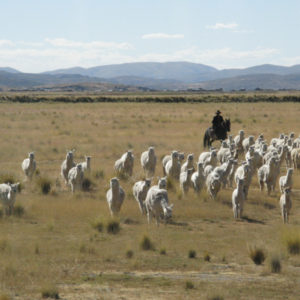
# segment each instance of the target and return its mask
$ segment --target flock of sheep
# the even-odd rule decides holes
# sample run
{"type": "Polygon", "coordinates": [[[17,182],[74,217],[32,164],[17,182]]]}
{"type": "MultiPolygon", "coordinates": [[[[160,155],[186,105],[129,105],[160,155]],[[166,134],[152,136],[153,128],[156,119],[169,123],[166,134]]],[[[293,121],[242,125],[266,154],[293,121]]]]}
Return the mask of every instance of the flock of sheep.
{"type": "MultiPolygon", "coordinates": [[[[158,225],[161,219],[167,222],[171,218],[173,205],[169,204],[167,185],[167,177],[179,182],[182,193],[186,195],[191,187],[198,195],[205,185],[210,196],[214,199],[222,188],[231,187],[236,184],[232,194],[232,203],[234,218],[242,218],[244,202],[247,198],[253,175],[257,172],[261,192],[266,185],[268,194],[274,190],[280,173],[281,166],[285,162],[287,173],[279,178],[279,185],[281,194],[280,201],[281,211],[284,223],[288,222],[289,213],[292,205],[291,196],[293,168],[300,168],[300,137],[295,138],[293,133],[286,135],[282,134],[277,138],[273,138],[268,146],[262,134],[255,140],[254,136],[245,137],[244,131],[240,130],[238,135],[233,138],[232,136],[222,142],[219,149],[212,148],[208,151],[200,154],[196,171],[194,165],[194,155],[190,153],[184,163],[184,154],[173,150],[170,155],[166,155],[162,161],[163,170],[165,177],[159,179],[158,184],[151,186],[151,179],[155,174],[157,159],[154,147],[150,147],[141,154],[141,164],[146,178],[133,184],[133,193],[142,214],[147,214],[149,224],[154,216],[158,225]],[[239,163],[239,159],[245,154],[245,160],[239,163]]],[[[61,166],[61,175],[66,184],[70,186],[73,193],[81,189],[85,172],[89,172],[91,168],[91,157],[87,155],[85,161],[75,165],[73,151],[68,151],[66,157],[61,166]]],[[[107,192],[106,196],[111,216],[118,214],[125,198],[125,193],[120,185],[117,177],[110,179],[110,188],[107,192]]],[[[2,183],[0,187],[0,199],[7,215],[12,213],[19,184],[2,183]]],[[[114,169],[118,175],[133,176],[134,156],[132,151],[127,151],[115,162],[114,169]]],[[[22,169],[26,177],[31,180],[36,168],[36,164],[33,151],[22,163],[22,169]]]]}

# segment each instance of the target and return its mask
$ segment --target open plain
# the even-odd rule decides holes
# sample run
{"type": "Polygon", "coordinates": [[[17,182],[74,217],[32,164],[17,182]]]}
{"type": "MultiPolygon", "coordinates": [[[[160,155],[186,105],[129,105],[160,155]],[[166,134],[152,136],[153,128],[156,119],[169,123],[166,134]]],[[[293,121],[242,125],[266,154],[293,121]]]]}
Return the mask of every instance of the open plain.
{"type": "MultiPolygon", "coordinates": [[[[55,289],[61,299],[300,299],[300,255],[292,255],[287,250],[285,239],[292,234],[300,237],[300,171],[296,170],[294,176],[293,203],[289,225],[283,225],[279,207],[279,188],[269,196],[265,192],[260,192],[255,174],[244,209],[244,218],[240,221],[234,221],[231,205],[232,189],[221,190],[215,202],[211,200],[205,189],[198,197],[191,189],[186,197],[180,193],[178,182],[169,182],[169,201],[174,204],[172,224],[156,226],[155,221],[148,226],[146,217],[141,215],[137,204],[132,195],[132,184],[144,177],[140,162],[140,156],[150,145],[154,145],[158,159],[156,176],[162,176],[161,158],[175,149],[188,153],[194,153],[196,160],[203,149],[203,135],[217,109],[222,111],[223,116],[231,119],[231,134],[236,135],[241,128],[245,131],[246,136],[264,134],[267,141],[283,132],[287,134],[294,131],[297,137],[300,132],[300,104],[294,103],[81,103],[74,104],[62,103],[0,103],[0,175],[3,180],[9,176],[22,182],[22,192],[17,195],[16,206],[24,208],[24,215],[7,217],[3,215],[0,220],[0,299],[41,299],[44,291],[55,289]],[[101,233],[93,224],[106,224],[110,217],[105,195],[109,187],[109,179],[115,176],[114,163],[127,149],[132,149],[135,157],[135,164],[132,178],[124,178],[119,181],[127,194],[119,217],[120,231],[116,234],[108,234],[104,228],[101,233]],[[61,180],[60,167],[68,149],[75,149],[75,162],[84,161],[84,155],[92,155],[91,187],[89,191],[72,194],[61,180]],[[31,182],[25,182],[20,164],[30,151],[35,151],[38,173],[31,182]],[[255,265],[249,257],[249,249],[254,246],[263,248],[267,257],[262,265],[255,265]],[[51,183],[51,192],[46,195],[42,194],[39,186],[40,178],[47,178],[51,183]],[[280,273],[271,273],[270,260],[275,256],[279,258],[282,268],[280,273]],[[140,243],[145,234],[154,243],[153,250],[141,250],[140,243]],[[188,258],[191,250],[195,251],[195,258],[188,258]]],[[[284,162],[281,174],[286,174],[284,162]]]]}

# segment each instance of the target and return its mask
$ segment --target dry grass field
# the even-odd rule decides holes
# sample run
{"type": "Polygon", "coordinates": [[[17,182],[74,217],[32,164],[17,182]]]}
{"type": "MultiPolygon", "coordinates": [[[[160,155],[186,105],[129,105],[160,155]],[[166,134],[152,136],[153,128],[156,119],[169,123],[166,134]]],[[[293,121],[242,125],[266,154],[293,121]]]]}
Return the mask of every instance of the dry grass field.
{"type": "Polygon", "coordinates": [[[159,159],[156,175],[162,176],[161,158],[174,149],[195,154],[196,160],[203,149],[202,142],[204,130],[208,127],[215,111],[220,108],[224,117],[230,117],[232,122],[232,134],[236,135],[240,129],[244,129],[247,136],[263,133],[268,141],[282,132],[300,134],[300,103],[258,103],[254,104],[238,103],[187,104],[123,103],[68,104],[60,103],[16,104],[0,103],[0,176],[4,178],[10,175],[22,182],[22,191],[17,196],[16,206],[25,208],[22,216],[0,217],[0,299],[40,299],[52,290],[54,299],[56,290],[61,299],[282,299],[300,299],[300,255],[292,255],[287,250],[285,239],[291,235],[300,237],[300,173],[296,170],[294,177],[293,206],[289,224],[284,226],[280,215],[278,190],[270,196],[258,190],[257,179],[255,175],[244,210],[245,219],[234,221],[231,206],[231,189],[222,190],[215,201],[211,200],[204,190],[199,197],[191,191],[183,198],[176,182],[169,191],[170,202],[174,204],[172,224],[156,226],[154,222],[149,227],[145,218],[140,212],[131,192],[133,183],[143,177],[140,161],[140,154],[153,144],[159,159]],[[105,225],[110,219],[105,196],[111,177],[115,176],[113,169],[114,162],[128,149],[133,149],[135,157],[134,177],[120,180],[126,196],[119,218],[121,231],[116,234],[108,234],[104,227],[101,233],[92,226],[96,223],[105,225]],[[90,191],[72,194],[62,181],[60,175],[60,166],[66,155],[66,150],[75,148],[75,162],[84,161],[84,154],[92,156],[92,187],[90,191]],[[35,151],[39,175],[35,176],[32,182],[23,182],[21,163],[29,151],[35,151]],[[249,249],[254,246],[263,248],[267,258],[262,265],[255,265],[249,257],[249,249]],[[49,195],[41,194],[38,177],[47,178],[53,183],[49,195]],[[280,273],[271,273],[270,262],[275,255],[279,258],[282,268],[280,273]],[[153,241],[154,250],[144,251],[140,246],[142,238],[146,235],[153,241]],[[191,250],[195,250],[196,258],[188,258],[191,250]]]}

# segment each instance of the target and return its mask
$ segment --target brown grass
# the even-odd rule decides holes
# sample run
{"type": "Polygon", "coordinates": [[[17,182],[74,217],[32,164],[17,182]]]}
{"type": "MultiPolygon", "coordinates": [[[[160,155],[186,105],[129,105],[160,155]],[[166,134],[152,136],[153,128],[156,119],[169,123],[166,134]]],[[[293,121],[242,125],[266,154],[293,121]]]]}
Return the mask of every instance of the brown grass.
{"type": "MultiPolygon", "coordinates": [[[[148,225],[145,216],[141,215],[136,202],[131,196],[133,183],[144,176],[139,160],[141,152],[151,145],[155,145],[158,158],[175,149],[188,153],[195,153],[196,160],[202,149],[203,132],[209,125],[214,112],[219,109],[232,120],[232,133],[236,134],[239,129],[244,129],[247,135],[257,135],[262,132],[268,140],[282,132],[295,132],[298,136],[300,104],[295,103],[221,104],[174,104],[136,103],[62,104],[46,103],[28,104],[1,104],[0,106],[1,128],[0,166],[2,174],[10,174],[15,179],[24,179],[20,164],[29,151],[35,151],[38,168],[52,183],[51,192],[47,195],[37,192],[34,182],[24,182],[22,192],[17,195],[16,205],[24,206],[25,214],[20,218],[3,216],[0,220],[0,267],[1,290],[5,294],[19,294],[24,299],[38,299],[41,295],[41,288],[50,282],[59,286],[59,292],[65,299],[76,299],[78,292],[83,297],[93,292],[90,298],[95,298],[99,288],[93,285],[93,280],[84,281],[86,274],[98,274],[100,287],[117,286],[104,297],[124,296],[131,299],[165,298],[182,299],[188,293],[189,298],[197,298],[200,289],[205,297],[218,284],[217,293],[227,299],[247,299],[251,298],[281,299],[289,293],[291,299],[300,295],[300,288],[297,284],[290,290],[290,282],[300,277],[300,255],[287,256],[283,257],[284,271],[280,273],[281,279],[272,284],[273,275],[261,276],[261,267],[255,267],[248,257],[247,244],[263,244],[267,252],[286,252],[286,244],[282,242],[281,232],[283,227],[278,204],[279,195],[278,190],[269,196],[258,189],[255,175],[244,210],[245,218],[238,222],[234,222],[231,206],[231,189],[222,190],[215,201],[210,200],[205,190],[196,196],[191,189],[186,197],[181,197],[177,183],[172,181],[173,187],[169,193],[169,202],[174,203],[172,224],[156,226],[155,221],[148,225]],[[113,164],[129,148],[133,148],[135,157],[134,176],[119,182],[127,194],[119,216],[120,220],[130,218],[131,222],[121,223],[122,230],[116,235],[107,234],[106,230],[98,231],[91,226],[94,220],[102,220],[104,227],[110,217],[105,195],[109,185],[109,178],[114,177],[113,164]],[[92,179],[94,186],[87,192],[78,192],[73,195],[60,179],[60,164],[65,158],[66,150],[75,148],[75,162],[82,161],[85,154],[92,155],[92,179]],[[167,255],[160,255],[160,251],[141,251],[140,240],[145,233],[158,249],[167,248],[167,255]],[[209,264],[202,259],[189,259],[187,253],[191,248],[199,254],[210,253],[213,258],[209,264]],[[201,277],[189,277],[189,271],[214,276],[212,280],[201,277]],[[195,289],[187,291],[182,288],[187,280],[194,282],[195,289]],[[131,272],[138,275],[145,271],[146,276],[130,278],[122,272],[131,272]],[[108,271],[121,272],[119,277],[105,276],[108,271]],[[130,249],[134,254],[131,259],[126,259],[126,249],[130,249]],[[179,272],[181,276],[170,279],[168,273],[179,272]],[[236,289],[228,289],[234,282],[236,289]],[[159,278],[154,277],[156,272],[161,274],[159,278]],[[235,275],[243,279],[237,282],[235,275]],[[129,283],[133,290],[125,288],[129,283]]],[[[289,226],[299,231],[300,205],[299,199],[300,177],[297,170],[294,175],[293,206],[289,226]]],[[[159,162],[156,175],[162,176],[162,170],[159,162]]]]}

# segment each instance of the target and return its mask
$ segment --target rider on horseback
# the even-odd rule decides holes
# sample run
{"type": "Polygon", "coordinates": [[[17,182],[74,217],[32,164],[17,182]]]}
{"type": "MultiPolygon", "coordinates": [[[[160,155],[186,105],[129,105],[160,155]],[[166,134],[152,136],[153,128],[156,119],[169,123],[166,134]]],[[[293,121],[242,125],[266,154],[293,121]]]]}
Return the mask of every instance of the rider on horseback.
{"type": "Polygon", "coordinates": [[[224,120],[222,116],[220,115],[221,113],[218,109],[216,113],[216,114],[213,119],[212,122],[214,131],[217,137],[221,136],[220,135],[220,129],[223,124],[224,120]]]}

